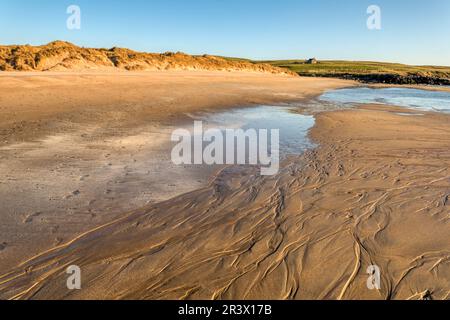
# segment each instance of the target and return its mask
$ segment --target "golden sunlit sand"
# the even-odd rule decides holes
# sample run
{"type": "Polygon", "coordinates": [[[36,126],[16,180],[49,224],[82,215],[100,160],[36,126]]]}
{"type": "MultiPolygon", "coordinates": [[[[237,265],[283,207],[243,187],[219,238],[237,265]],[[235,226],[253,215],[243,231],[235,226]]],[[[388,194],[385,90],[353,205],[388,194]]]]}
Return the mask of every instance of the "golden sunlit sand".
{"type": "Polygon", "coordinates": [[[185,124],[192,125],[191,114],[201,111],[214,112],[237,106],[242,107],[263,104],[283,104],[312,97],[325,90],[349,85],[349,82],[338,80],[317,80],[286,76],[251,73],[166,71],[152,72],[90,72],[76,73],[4,73],[0,75],[0,170],[1,176],[0,191],[2,202],[1,249],[0,270],[5,271],[29,257],[70,240],[77,235],[122,216],[128,211],[203,187],[217,168],[203,167],[187,170],[182,166],[175,166],[170,159],[171,149],[170,136],[173,130],[185,124]]]}
{"type": "MultiPolygon", "coordinates": [[[[283,162],[279,175],[263,178],[255,167],[226,167],[200,182],[183,176],[188,186],[160,192],[151,204],[136,200],[134,207],[126,207],[127,197],[136,196],[133,192],[122,194],[119,189],[112,197],[113,208],[107,200],[97,180],[83,185],[97,201],[87,206],[91,211],[83,214],[84,202],[66,202],[84,192],[72,187],[61,193],[70,196],[57,203],[57,209],[40,213],[21,209],[44,205],[49,198],[61,197],[50,192],[58,182],[39,174],[33,185],[23,174],[52,168],[51,158],[58,164],[61,175],[70,175],[74,167],[79,169],[73,174],[78,180],[83,174],[83,165],[133,162],[119,151],[127,141],[126,153],[139,154],[137,145],[146,145],[137,134],[144,129],[160,131],[163,142],[166,127],[182,121],[185,112],[262,104],[302,103],[328,89],[356,85],[348,81],[239,73],[160,72],[116,75],[74,74],[4,75],[0,77],[1,88],[2,176],[7,177],[0,186],[6,210],[2,211],[2,261],[0,265],[0,297],[10,299],[360,299],[448,299],[450,292],[449,235],[450,145],[449,115],[423,112],[418,116],[405,116],[397,113],[415,113],[401,108],[374,106],[315,114],[316,124],[309,135],[320,146],[300,156],[291,156],[283,162]],[[79,265],[83,271],[82,290],[67,291],[65,270],[70,265],[79,265]],[[368,290],[366,268],[375,264],[381,269],[381,290],[368,290]],[[74,158],[56,157],[61,151],[48,152],[54,145],[76,150],[74,158]],[[10,190],[26,190],[14,197],[10,190]],[[115,138],[123,144],[111,143],[115,138]],[[17,146],[27,142],[25,149],[17,146]]],[[[132,179],[126,180],[127,190],[157,189],[157,174],[150,183],[134,184],[132,179]]],[[[161,147],[156,154],[163,154],[169,149],[161,147]]]]}

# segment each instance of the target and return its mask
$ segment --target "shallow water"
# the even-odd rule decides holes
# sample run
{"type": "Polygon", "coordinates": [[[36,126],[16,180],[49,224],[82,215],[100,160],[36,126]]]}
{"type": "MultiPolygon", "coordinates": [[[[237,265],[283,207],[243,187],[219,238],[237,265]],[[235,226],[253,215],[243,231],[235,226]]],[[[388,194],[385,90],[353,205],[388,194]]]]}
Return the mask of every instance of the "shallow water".
{"type": "Polygon", "coordinates": [[[385,88],[375,89],[363,87],[358,88],[342,89],[339,90],[329,91],[319,97],[320,101],[345,104],[368,103],[374,103],[399,106],[427,111],[450,112],[450,93],[448,92],[435,91],[404,88],[385,88]]]}
{"type": "Polygon", "coordinates": [[[196,120],[200,120],[204,121],[205,125],[210,128],[216,128],[221,130],[228,129],[266,129],[270,131],[272,129],[279,129],[280,139],[280,155],[283,156],[290,154],[301,154],[307,149],[314,147],[313,143],[308,137],[308,131],[315,125],[315,120],[313,116],[309,115],[304,115],[293,112],[296,109],[290,107],[270,106],[258,106],[260,107],[235,109],[217,113],[207,114],[198,114],[191,117],[196,120]]]}

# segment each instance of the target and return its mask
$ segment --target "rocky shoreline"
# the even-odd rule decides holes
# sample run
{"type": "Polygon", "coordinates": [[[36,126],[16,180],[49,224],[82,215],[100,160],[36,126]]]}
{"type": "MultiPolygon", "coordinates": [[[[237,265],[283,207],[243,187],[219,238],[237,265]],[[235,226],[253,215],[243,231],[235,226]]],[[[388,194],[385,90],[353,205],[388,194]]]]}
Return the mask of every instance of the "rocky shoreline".
{"type": "Polygon", "coordinates": [[[363,83],[378,84],[410,85],[429,85],[446,86],[450,86],[450,79],[431,76],[427,76],[415,74],[402,75],[396,74],[347,74],[320,74],[302,73],[301,71],[298,75],[306,77],[316,77],[337,78],[341,79],[358,81],[363,83]]]}

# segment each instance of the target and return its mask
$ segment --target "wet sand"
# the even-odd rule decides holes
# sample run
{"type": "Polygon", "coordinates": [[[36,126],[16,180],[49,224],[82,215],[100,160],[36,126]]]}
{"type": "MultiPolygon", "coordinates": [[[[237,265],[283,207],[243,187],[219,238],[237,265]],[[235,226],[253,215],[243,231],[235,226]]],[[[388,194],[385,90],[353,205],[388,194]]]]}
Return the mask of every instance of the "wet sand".
{"type": "Polygon", "coordinates": [[[0,277],[0,297],[27,299],[198,299],[448,299],[450,295],[450,241],[449,237],[450,151],[450,117],[444,114],[409,111],[405,109],[375,105],[340,111],[325,112],[316,115],[316,125],[309,134],[320,146],[300,156],[292,156],[284,162],[279,174],[271,177],[260,177],[256,168],[229,167],[217,173],[209,185],[166,201],[148,205],[23,262],[0,277]],[[80,266],[83,274],[82,291],[67,291],[65,268],[73,264],[80,266]],[[378,265],[381,272],[381,290],[369,290],[366,285],[368,265],[378,265]]]}
{"type": "Polygon", "coordinates": [[[435,91],[450,92],[450,86],[427,85],[404,85],[398,86],[400,85],[384,84],[368,84],[366,85],[362,85],[360,86],[365,86],[373,88],[394,88],[398,87],[415,89],[424,90],[435,91]]]}
{"type": "Polygon", "coordinates": [[[0,274],[4,274],[24,260],[67,242],[81,234],[125,215],[130,211],[206,186],[217,167],[182,167],[173,165],[170,159],[170,135],[174,129],[186,125],[192,126],[192,114],[198,111],[213,112],[233,107],[266,104],[298,103],[327,89],[351,85],[353,83],[337,80],[305,79],[293,77],[251,73],[169,71],[165,72],[27,73],[0,73],[0,198],[1,202],[0,247],[0,274]]]}

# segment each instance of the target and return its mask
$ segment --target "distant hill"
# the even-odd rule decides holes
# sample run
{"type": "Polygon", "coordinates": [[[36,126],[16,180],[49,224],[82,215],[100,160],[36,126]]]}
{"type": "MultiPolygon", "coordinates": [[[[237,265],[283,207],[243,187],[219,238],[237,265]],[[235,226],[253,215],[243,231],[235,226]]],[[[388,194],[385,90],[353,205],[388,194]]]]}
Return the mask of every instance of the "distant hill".
{"type": "Polygon", "coordinates": [[[240,61],[269,64],[276,67],[285,68],[305,77],[325,77],[354,80],[366,83],[375,83],[398,84],[412,85],[416,84],[439,85],[450,85],[450,67],[438,66],[416,66],[394,63],[363,61],[350,61],[330,60],[322,61],[313,59],[303,60],[254,60],[229,57],[223,57],[231,61],[240,61]]]}
{"type": "Polygon", "coordinates": [[[309,64],[304,60],[284,60],[280,61],[257,61],[260,63],[267,63],[277,67],[286,68],[297,73],[301,76],[329,77],[356,80],[369,83],[411,84],[448,85],[450,85],[450,67],[428,66],[414,66],[392,63],[371,62],[349,61],[319,61],[315,64],[309,64]]]}
{"type": "Polygon", "coordinates": [[[128,71],[161,70],[203,70],[226,71],[240,71],[289,75],[298,76],[295,72],[267,64],[244,61],[232,61],[219,57],[206,55],[200,56],[193,56],[182,53],[175,53],[169,52],[160,54],[154,53],[143,53],[121,48],[101,49],[83,48],[67,42],[56,41],[42,46],[17,45],[5,46],[0,46],[0,71],[72,71],[95,70],[121,70],[128,71]]]}
{"type": "Polygon", "coordinates": [[[0,71],[68,71],[101,70],[143,71],[148,70],[192,70],[237,71],[307,76],[312,77],[329,77],[354,80],[369,83],[410,84],[450,85],[450,67],[426,66],[414,66],[392,63],[349,61],[317,61],[317,63],[307,63],[307,60],[279,60],[257,61],[246,59],[213,56],[209,55],[197,56],[190,55],[179,52],[153,53],[139,52],[123,48],[99,49],[79,47],[68,42],[60,41],[55,41],[46,45],[38,46],[20,45],[0,46],[0,71]]]}

